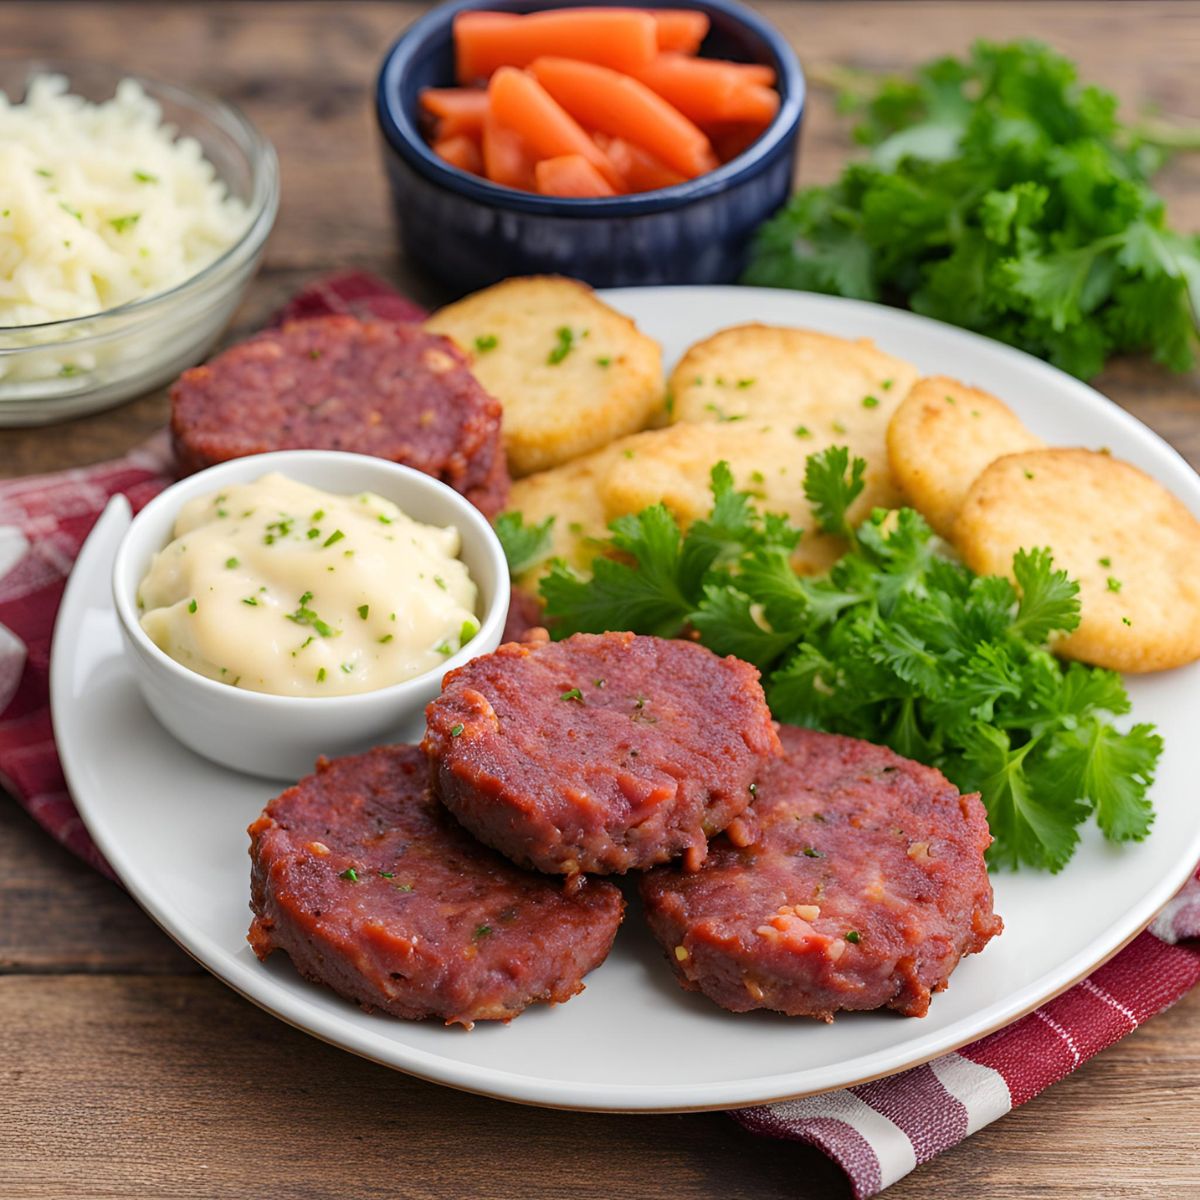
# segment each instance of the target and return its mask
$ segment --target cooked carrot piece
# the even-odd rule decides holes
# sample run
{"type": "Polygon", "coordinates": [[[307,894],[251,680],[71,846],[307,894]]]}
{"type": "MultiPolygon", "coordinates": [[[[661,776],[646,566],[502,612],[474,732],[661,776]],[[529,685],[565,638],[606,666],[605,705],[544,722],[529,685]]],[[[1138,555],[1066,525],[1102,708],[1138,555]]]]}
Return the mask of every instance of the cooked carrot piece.
{"type": "Polygon", "coordinates": [[[715,168],[717,161],[707,138],[701,130],[663,99],[635,79],[598,65],[561,58],[546,57],[536,60],[531,67],[535,79],[564,110],[583,125],[641,145],[669,167],[690,178],[715,168]]]}
{"type": "Polygon", "coordinates": [[[432,144],[434,152],[451,165],[473,174],[482,175],[484,166],[480,145],[471,137],[462,134],[440,139],[432,144]]]}
{"type": "MultiPolygon", "coordinates": [[[[778,104],[778,94],[758,81],[763,75],[750,64],[739,64],[716,60],[692,58],[679,54],[661,54],[651,63],[633,72],[636,78],[694,122],[701,125],[715,121],[761,119],[764,124],[771,119],[778,104]],[[774,100],[765,100],[759,92],[767,92],[774,100]]],[[[762,68],[773,76],[771,68],[762,68]]]]}
{"type": "Polygon", "coordinates": [[[485,117],[483,132],[482,149],[485,176],[491,181],[506,186],[531,191],[534,184],[534,159],[519,134],[501,124],[490,110],[485,117]]]}
{"type": "Polygon", "coordinates": [[[420,92],[419,101],[422,109],[436,118],[439,140],[465,134],[477,136],[481,134],[488,101],[486,93],[483,89],[450,88],[425,88],[420,92]]]}
{"type": "Polygon", "coordinates": [[[776,73],[774,69],[766,64],[748,63],[730,63],[729,65],[735,67],[747,83],[756,84],[767,87],[774,87],[776,83],[776,73]]]}
{"type": "Polygon", "coordinates": [[[701,43],[708,32],[710,25],[709,17],[703,12],[692,10],[659,9],[650,11],[657,27],[657,40],[660,51],[679,51],[689,54],[697,53],[701,43]]]}
{"type": "Polygon", "coordinates": [[[553,196],[580,198],[613,196],[617,194],[590,162],[580,155],[571,154],[541,160],[535,164],[535,185],[537,193],[553,196]]]}
{"type": "Polygon", "coordinates": [[[537,12],[522,16],[488,11],[465,11],[456,16],[453,23],[457,76],[462,84],[487,79],[501,66],[524,67],[540,56],[559,55],[583,59],[626,71],[650,61],[658,51],[658,27],[650,13],[630,9],[574,8],[537,12]]]}
{"type": "Polygon", "coordinates": [[[780,95],[774,89],[757,85],[751,85],[736,92],[731,98],[724,115],[727,119],[757,123],[765,126],[773,119],[779,109],[780,95]]]}
{"type": "MultiPolygon", "coordinates": [[[[581,126],[533,76],[511,67],[501,67],[492,77],[488,90],[490,112],[498,123],[518,133],[537,160],[575,154],[585,158],[615,190],[622,182],[608,159],[581,126]]],[[[571,63],[577,67],[586,67],[620,79],[625,77],[603,68],[581,63],[571,63]]]]}
{"type": "Polygon", "coordinates": [[[613,138],[603,134],[596,134],[596,139],[625,181],[628,192],[639,192],[655,190],[684,182],[685,177],[669,168],[642,147],[621,138],[613,138]]]}

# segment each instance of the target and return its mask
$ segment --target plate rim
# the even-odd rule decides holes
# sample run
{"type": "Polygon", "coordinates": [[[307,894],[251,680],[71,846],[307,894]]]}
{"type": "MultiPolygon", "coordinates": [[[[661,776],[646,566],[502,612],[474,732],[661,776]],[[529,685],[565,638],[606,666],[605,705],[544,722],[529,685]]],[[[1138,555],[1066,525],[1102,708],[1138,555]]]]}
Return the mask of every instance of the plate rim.
{"type": "MultiPolygon", "coordinates": [[[[516,1103],[574,1111],[668,1113],[715,1111],[776,1103],[851,1087],[922,1065],[1007,1026],[1077,984],[1135,939],[1190,875],[1200,854],[1200,825],[1180,856],[1179,878],[1169,872],[1127,909],[1133,916],[1108,927],[1117,937],[1095,938],[1040,979],[1054,978],[1055,984],[1033,982],[1007,995],[1007,1002],[989,1006],[994,1015],[986,1026],[975,1025],[955,1035],[954,1029],[971,1023],[966,1016],[944,1030],[917,1037],[899,1062],[891,1047],[825,1066],[713,1083],[642,1085],[552,1080],[453,1058],[398,1041],[386,1043],[392,1055],[378,1053],[379,1037],[319,1008],[303,993],[282,985],[256,964],[243,963],[206,933],[193,927],[144,884],[122,848],[107,835],[102,808],[94,809],[82,784],[88,773],[60,731],[69,724],[68,657],[53,652],[74,622],[74,612],[97,608],[96,597],[84,596],[85,571],[71,570],[53,633],[50,678],[51,717],[65,778],[85,826],[134,900],[182,949],[240,996],[299,1030],[386,1067],[461,1090],[516,1103]],[[684,1093],[722,1091],[724,1098],[689,1104],[684,1093]],[[859,1074],[829,1080],[841,1063],[861,1063],[859,1074]],[[798,1089],[783,1082],[816,1072],[817,1080],[798,1089]]],[[[1188,476],[1192,496],[1180,497],[1194,512],[1200,505],[1200,479],[1177,450],[1136,418],[1086,384],[1017,349],[919,315],[871,303],[821,294],[732,287],[666,287],[611,289],[597,293],[620,309],[622,299],[636,292],[643,301],[653,293],[732,293],[743,303],[756,292],[841,308],[899,320],[899,325],[936,326],[945,335],[964,338],[1061,388],[1066,383],[1089,403],[1109,405],[1122,427],[1136,440],[1167,453],[1188,476]]],[[[92,559],[102,555],[121,503],[113,501],[98,521],[76,561],[94,570],[92,559]]],[[[101,590],[102,607],[110,612],[106,589],[101,590]]]]}

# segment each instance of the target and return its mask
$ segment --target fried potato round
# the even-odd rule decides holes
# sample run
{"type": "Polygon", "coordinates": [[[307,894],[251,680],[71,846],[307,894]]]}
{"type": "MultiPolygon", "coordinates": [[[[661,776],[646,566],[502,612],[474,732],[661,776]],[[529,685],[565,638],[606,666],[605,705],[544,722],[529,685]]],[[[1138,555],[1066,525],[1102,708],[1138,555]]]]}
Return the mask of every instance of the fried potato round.
{"type": "MultiPolygon", "coordinates": [[[[681,423],[626,440],[618,457],[600,479],[603,506],[609,519],[662,501],[684,526],[709,514],[712,506],[710,475],[712,467],[723,460],[729,463],[737,487],[754,495],[759,510],[785,514],[805,532],[793,556],[793,565],[800,573],[813,574],[827,570],[845,550],[844,540],[820,533],[802,486],[807,455],[846,439],[832,434],[818,437],[815,431],[800,435],[786,422],[774,420],[732,423],[681,423]]],[[[863,493],[849,510],[852,523],[864,519],[874,507],[892,507],[900,501],[883,457],[877,456],[868,465],[863,493]]]]}
{"type": "Polygon", "coordinates": [[[952,535],[955,520],[970,486],[987,465],[1001,456],[1040,448],[1045,444],[1025,427],[1016,415],[995,396],[941,375],[918,380],[896,410],[887,428],[887,449],[892,472],[907,501],[923,515],[936,532],[948,538],[952,535]]]}
{"type": "Polygon", "coordinates": [[[607,445],[612,440],[644,428],[663,404],[661,349],[655,341],[639,331],[633,321],[601,302],[587,285],[560,277],[530,277],[507,280],[439,310],[425,323],[429,329],[447,335],[472,357],[474,375],[503,406],[502,431],[511,474],[521,476],[550,468],[607,445]]]}
{"type": "Polygon", "coordinates": [[[1047,449],[1003,456],[989,465],[969,489],[955,524],[954,541],[969,566],[979,573],[1011,574],[1012,557],[1018,549],[1049,546],[1056,565],[1080,582],[1081,618],[1079,628],[1053,645],[1058,654],[1122,672],[1144,672],[1175,667],[1200,658],[1200,522],[1160,484],[1131,465],[1100,452],[1081,449],[1047,449]]]}
{"type": "Polygon", "coordinates": [[[881,351],[868,339],[849,340],[803,329],[752,324],[728,328],[690,347],[668,379],[672,419],[677,422],[750,421],[770,418],[808,427],[816,437],[832,434],[881,447],[889,418],[920,374],[914,366],[881,351]]]}

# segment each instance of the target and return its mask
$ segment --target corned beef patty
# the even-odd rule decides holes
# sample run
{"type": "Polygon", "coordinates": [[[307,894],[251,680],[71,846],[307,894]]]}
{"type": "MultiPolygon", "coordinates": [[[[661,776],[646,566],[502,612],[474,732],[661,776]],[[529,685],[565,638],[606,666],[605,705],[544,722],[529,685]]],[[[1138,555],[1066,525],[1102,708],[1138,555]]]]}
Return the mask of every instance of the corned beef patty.
{"type": "Polygon", "coordinates": [[[559,642],[508,644],[446,675],[443,693],[427,707],[428,730],[422,744],[431,760],[436,792],[468,830],[518,863],[552,873],[617,872],[646,867],[686,852],[693,868],[703,860],[708,837],[728,827],[750,803],[750,787],[779,745],[755,668],[734,658],[721,658],[695,643],[622,633],[576,635],[559,642]]]}
{"type": "Polygon", "coordinates": [[[724,1008],[737,1012],[760,1008],[830,1020],[837,1010],[891,1008],[913,1017],[927,1013],[931,992],[942,990],[962,955],[979,952],[1001,930],[983,857],[991,839],[979,795],[961,795],[940,773],[861,740],[784,726],[779,731],[785,755],[764,770],[751,811],[757,829],[754,843],[737,847],[724,838],[713,843],[705,867],[692,875],[667,866],[644,875],[640,891],[649,923],[684,989],[699,990],[724,1008]]]}
{"type": "Polygon", "coordinates": [[[251,828],[253,922],[247,939],[261,960],[277,949],[287,953],[302,976],[327,986],[364,1007],[411,1019],[435,1016],[468,1026],[477,1020],[509,1020],[533,1002],[563,1002],[583,989],[582,978],[606,958],[622,918],[623,900],[613,884],[588,879],[568,894],[561,882],[522,871],[474,840],[455,823],[428,792],[428,765],[417,746],[390,746],[358,756],[319,762],[316,772],[272,801],[251,828]]]}
{"type": "Polygon", "coordinates": [[[359,320],[353,316],[337,315],[287,322],[236,345],[204,365],[185,371],[171,389],[173,443],[181,471],[190,472],[238,457],[284,449],[344,450],[379,457],[416,468],[452,486],[490,517],[504,507],[510,483],[500,438],[501,406],[475,380],[462,353],[448,340],[413,324],[359,320]]]}

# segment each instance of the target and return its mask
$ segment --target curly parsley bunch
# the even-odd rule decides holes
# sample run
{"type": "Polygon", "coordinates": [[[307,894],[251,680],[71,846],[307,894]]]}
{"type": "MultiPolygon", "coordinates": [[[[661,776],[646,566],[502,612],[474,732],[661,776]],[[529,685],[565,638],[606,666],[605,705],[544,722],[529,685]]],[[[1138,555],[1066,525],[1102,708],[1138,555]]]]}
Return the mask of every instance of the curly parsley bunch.
{"type": "Polygon", "coordinates": [[[1195,362],[1196,315],[1200,310],[1200,237],[1173,232],[1149,180],[1165,159],[1164,143],[1190,144],[1177,129],[1158,135],[1121,125],[1112,93],[1078,83],[1074,65],[1042,44],[1020,42],[1002,45],[978,43],[965,61],[945,57],[920,68],[912,79],[885,79],[860,85],[856,105],[865,116],[856,135],[872,149],[869,161],[850,165],[834,185],[802,190],[759,232],[745,282],[829,293],[896,304],[1021,347],[1084,379],[1098,373],[1112,354],[1144,351],[1178,371],[1195,362]]]}

